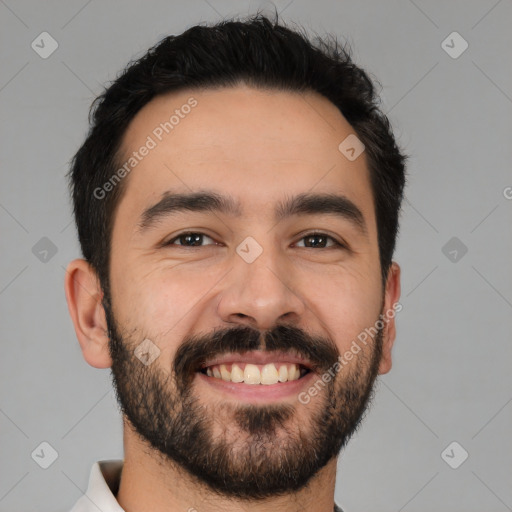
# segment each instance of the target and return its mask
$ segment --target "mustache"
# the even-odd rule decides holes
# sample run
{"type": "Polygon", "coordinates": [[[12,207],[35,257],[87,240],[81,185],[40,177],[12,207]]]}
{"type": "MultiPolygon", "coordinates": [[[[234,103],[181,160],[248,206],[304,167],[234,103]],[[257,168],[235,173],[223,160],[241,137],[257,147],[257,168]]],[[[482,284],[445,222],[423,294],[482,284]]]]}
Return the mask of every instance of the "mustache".
{"type": "Polygon", "coordinates": [[[175,374],[179,382],[187,383],[193,379],[194,373],[208,360],[228,352],[243,352],[257,350],[263,350],[267,352],[285,352],[292,351],[305,358],[310,364],[312,370],[318,373],[323,373],[335,364],[341,354],[332,340],[319,336],[310,335],[298,327],[287,325],[279,325],[272,329],[263,333],[249,326],[241,326],[216,330],[212,333],[204,336],[194,335],[186,339],[176,352],[173,365],[175,374]]]}

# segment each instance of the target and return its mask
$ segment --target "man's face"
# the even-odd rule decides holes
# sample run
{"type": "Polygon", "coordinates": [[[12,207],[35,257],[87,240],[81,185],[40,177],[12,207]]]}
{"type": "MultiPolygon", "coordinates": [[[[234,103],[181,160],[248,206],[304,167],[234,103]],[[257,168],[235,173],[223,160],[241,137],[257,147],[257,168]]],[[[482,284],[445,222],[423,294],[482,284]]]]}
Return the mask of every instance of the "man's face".
{"type": "MultiPolygon", "coordinates": [[[[107,311],[115,387],[128,424],[166,463],[182,467],[201,482],[223,494],[254,499],[299,489],[337,454],[357,426],[369,399],[376,374],[389,370],[389,358],[382,357],[383,332],[363,345],[349,364],[335,365],[362,331],[374,325],[389,304],[381,284],[376,222],[365,154],[350,162],[337,147],[353,130],[333,104],[320,96],[237,87],[199,92],[183,92],[156,98],[140,111],[128,129],[122,146],[126,159],[151,139],[155,144],[126,177],[126,189],[116,211],[112,239],[110,278],[112,308],[107,311]],[[237,211],[192,208],[169,211],[168,195],[200,193],[221,195],[231,200],[237,211]],[[297,212],[286,212],[285,203],[298,195],[342,195],[349,201],[336,208],[316,201],[297,212]],[[180,119],[168,133],[157,128],[192,97],[198,102],[193,109],[182,109],[180,119]],[[148,365],[137,348],[144,340],[150,355],[159,355],[148,365]],[[335,378],[322,380],[330,369],[335,378]],[[316,384],[317,393],[307,391],[316,384]]],[[[384,355],[391,349],[384,337],[384,355]]]]}

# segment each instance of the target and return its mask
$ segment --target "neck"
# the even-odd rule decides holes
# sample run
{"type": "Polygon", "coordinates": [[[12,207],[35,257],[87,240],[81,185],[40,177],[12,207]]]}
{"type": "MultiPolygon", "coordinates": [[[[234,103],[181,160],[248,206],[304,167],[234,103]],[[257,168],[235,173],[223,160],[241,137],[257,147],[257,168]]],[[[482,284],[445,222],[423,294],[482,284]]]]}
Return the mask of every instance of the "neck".
{"type": "Polygon", "coordinates": [[[116,498],[122,508],[127,512],[139,512],[143,510],[151,510],[155,512],[195,511],[204,512],[232,511],[255,512],[295,512],[306,510],[315,510],[315,512],[332,512],[334,507],[334,493],[336,473],[336,459],[332,460],[313,477],[304,489],[282,496],[278,496],[256,501],[246,501],[223,496],[213,492],[207,487],[200,483],[178,466],[170,462],[162,462],[151,447],[145,443],[129,429],[125,425],[124,436],[124,447],[125,455],[119,490],[116,498]]]}

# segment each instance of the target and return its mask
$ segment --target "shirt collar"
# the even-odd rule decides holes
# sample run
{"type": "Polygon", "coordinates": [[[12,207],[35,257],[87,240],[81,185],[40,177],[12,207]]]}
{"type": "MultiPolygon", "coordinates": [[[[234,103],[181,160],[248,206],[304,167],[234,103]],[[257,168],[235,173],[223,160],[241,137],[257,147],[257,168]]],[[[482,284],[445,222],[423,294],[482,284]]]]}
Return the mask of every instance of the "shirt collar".
{"type": "MultiPolygon", "coordinates": [[[[98,461],[93,464],[90,474],[88,486],[86,493],[78,500],[70,512],[100,512],[126,512],[121,507],[116,499],[116,495],[118,491],[124,461],[120,459],[115,460],[110,460],[98,461]]],[[[334,512],[343,512],[335,502],[334,508],[334,512]]]]}
{"type": "Polygon", "coordinates": [[[72,509],[71,512],[109,512],[126,512],[121,507],[117,501],[116,496],[119,486],[124,460],[105,460],[95,462],[92,467],[90,474],[88,486],[86,493],[78,500],[72,509]]]}

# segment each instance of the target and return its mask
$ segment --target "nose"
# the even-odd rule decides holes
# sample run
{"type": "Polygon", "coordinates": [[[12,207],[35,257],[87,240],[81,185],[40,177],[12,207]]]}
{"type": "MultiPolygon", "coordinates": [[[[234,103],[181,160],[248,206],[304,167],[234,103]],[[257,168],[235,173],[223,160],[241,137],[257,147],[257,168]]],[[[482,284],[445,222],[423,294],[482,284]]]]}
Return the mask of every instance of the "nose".
{"type": "Polygon", "coordinates": [[[278,261],[278,255],[270,249],[265,249],[259,257],[249,264],[235,253],[234,260],[234,269],[228,273],[218,306],[218,313],[222,320],[227,323],[241,325],[247,325],[262,330],[272,329],[278,323],[290,323],[297,324],[304,313],[305,307],[303,300],[293,286],[293,272],[278,261]]]}

